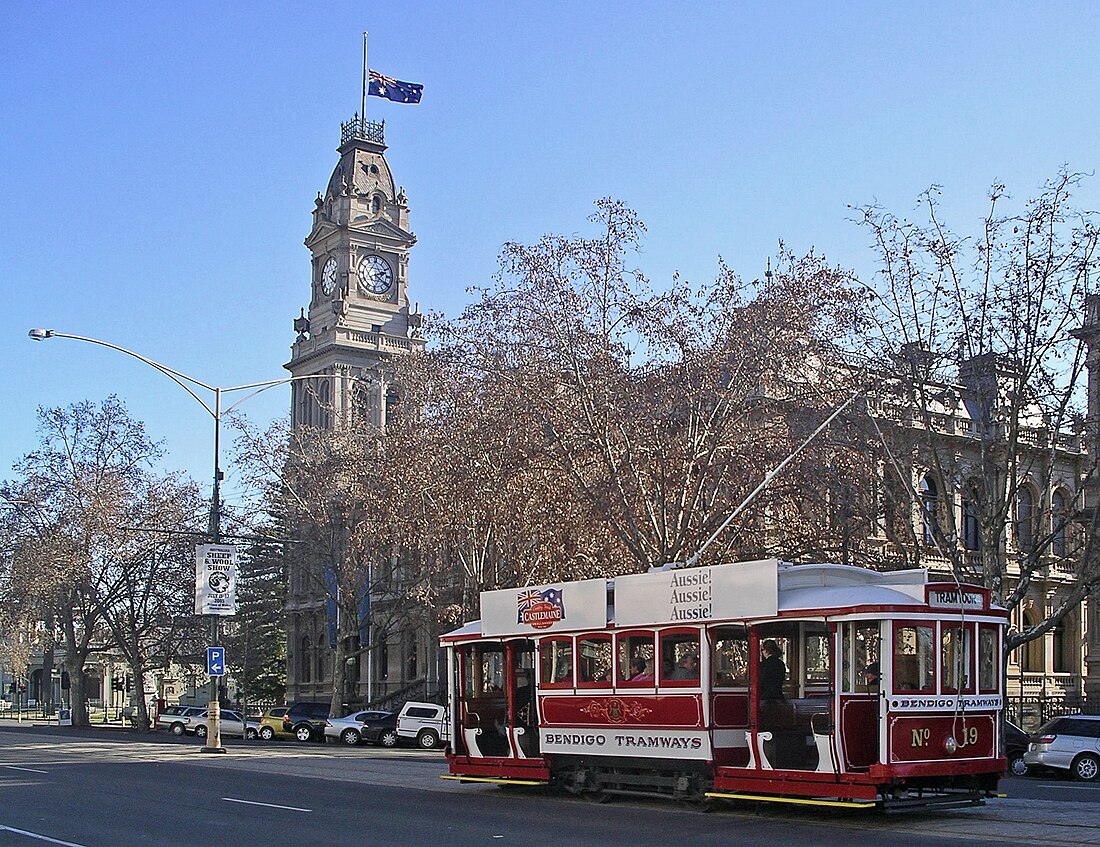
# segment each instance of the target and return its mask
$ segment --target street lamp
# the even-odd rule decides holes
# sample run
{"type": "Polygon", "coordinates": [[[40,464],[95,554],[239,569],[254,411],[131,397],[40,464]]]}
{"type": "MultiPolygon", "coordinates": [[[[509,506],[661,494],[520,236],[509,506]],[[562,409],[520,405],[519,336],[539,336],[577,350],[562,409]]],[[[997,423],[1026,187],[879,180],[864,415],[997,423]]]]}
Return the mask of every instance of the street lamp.
{"type": "MultiPolygon", "coordinates": [[[[214,470],[208,533],[216,545],[221,541],[221,518],[220,483],[223,476],[220,467],[220,430],[223,417],[245,401],[270,388],[300,380],[331,376],[327,374],[289,377],[229,387],[213,386],[121,346],[103,340],[59,332],[51,329],[35,328],[27,333],[32,340],[39,341],[54,338],[63,338],[90,343],[121,352],[146,364],[165,375],[185,391],[202,406],[214,420],[214,470]],[[252,391],[226,408],[222,409],[222,395],[247,390],[252,391]],[[213,394],[212,405],[199,395],[199,390],[213,394]]],[[[220,711],[217,688],[217,677],[212,674],[209,681],[208,732],[207,745],[202,748],[204,752],[224,753],[225,749],[221,743],[220,711]]],[[[220,637],[220,618],[213,614],[211,625],[213,643],[218,644],[220,637]]]]}

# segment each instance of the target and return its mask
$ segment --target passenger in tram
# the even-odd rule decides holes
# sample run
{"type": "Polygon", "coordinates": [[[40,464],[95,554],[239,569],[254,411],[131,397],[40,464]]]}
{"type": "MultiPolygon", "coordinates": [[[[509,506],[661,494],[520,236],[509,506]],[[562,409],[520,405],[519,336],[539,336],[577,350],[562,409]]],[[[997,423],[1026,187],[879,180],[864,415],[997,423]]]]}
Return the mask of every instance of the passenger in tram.
{"type": "Polygon", "coordinates": [[[636,657],[630,661],[630,673],[629,680],[633,682],[653,682],[653,674],[652,670],[644,659],[640,657],[636,657]]]}
{"type": "Polygon", "coordinates": [[[762,704],[772,705],[781,703],[785,701],[784,688],[787,672],[778,643],[773,639],[767,639],[761,643],[761,650],[764,656],[759,666],[759,699],[762,704]]]}
{"type": "Polygon", "coordinates": [[[698,656],[693,653],[686,653],[680,660],[677,666],[670,676],[671,680],[699,680],[699,671],[698,656]]]}
{"type": "Polygon", "coordinates": [[[863,673],[866,686],[869,691],[877,691],[879,687],[881,676],[879,663],[875,661],[870,663],[864,668],[863,673]]]}

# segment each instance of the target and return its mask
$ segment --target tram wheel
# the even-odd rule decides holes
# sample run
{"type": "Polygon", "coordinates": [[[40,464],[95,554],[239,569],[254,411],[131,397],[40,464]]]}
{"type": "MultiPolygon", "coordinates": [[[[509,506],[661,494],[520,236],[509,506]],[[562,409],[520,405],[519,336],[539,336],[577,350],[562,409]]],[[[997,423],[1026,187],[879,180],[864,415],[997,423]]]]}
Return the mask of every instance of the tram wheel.
{"type": "Polygon", "coordinates": [[[1072,772],[1076,779],[1088,782],[1095,781],[1100,775],[1100,759],[1091,754],[1085,754],[1074,760],[1072,767],[1072,772]]]}

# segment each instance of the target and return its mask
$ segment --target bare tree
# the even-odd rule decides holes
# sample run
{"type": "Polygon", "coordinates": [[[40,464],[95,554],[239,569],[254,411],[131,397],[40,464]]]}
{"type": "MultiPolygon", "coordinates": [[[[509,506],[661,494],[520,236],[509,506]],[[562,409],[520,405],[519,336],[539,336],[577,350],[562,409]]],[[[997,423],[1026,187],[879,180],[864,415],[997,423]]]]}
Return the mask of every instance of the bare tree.
{"type": "MultiPolygon", "coordinates": [[[[843,385],[822,386],[806,363],[822,362],[838,336],[848,336],[859,317],[860,295],[850,287],[848,275],[812,255],[797,259],[783,252],[781,273],[748,285],[722,263],[716,280],[695,290],[677,279],[672,291],[655,295],[643,275],[628,265],[645,229],[632,211],[614,200],[598,201],[594,238],[547,236],[534,246],[506,244],[496,287],[484,291],[442,334],[442,346],[456,363],[453,371],[476,385],[472,416],[486,397],[509,433],[508,449],[526,471],[551,468],[562,493],[590,516],[579,531],[601,523],[613,541],[593,556],[601,573],[631,571],[689,557],[761,478],[792,449],[808,412],[836,405],[846,391],[843,385]]],[[[764,532],[767,496],[708,554],[718,558],[771,544],[764,532]]],[[[464,437],[475,427],[459,428],[464,437]]]]}
{"type": "MultiPolygon", "coordinates": [[[[21,504],[21,509],[6,512],[15,543],[5,593],[25,597],[27,613],[38,612],[44,622],[54,621],[70,681],[74,724],[87,724],[85,664],[92,651],[106,639],[101,598],[115,549],[120,546],[126,512],[149,464],[160,455],[160,448],[146,437],[143,425],[133,420],[118,397],[110,397],[97,406],[85,401],[65,408],[39,409],[39,447],[15,464],[16,480],[3,483],[2,496],[6,502],[21,504]]],[[[50,653],[53,625],[48,626],[43,645],[50,653]]]]}
{"type": "Polygon", "coordinates": [[[194,537],[185,530],[199,526],[206,507],[193,482],[182,482],[174,476],[158,477],[150,475],[135,484],[132,497],[121,516],[129,532],[119,531],[115,548],[105,554],[106,565],[100,587],[99,604],[113,643],[131,665],[134,683],[135,726],[146,731],[152,725],[145,698],[146,676],[152,671],[168,667],[180,654],[181,644],[192,648],[202,633],[199,618],[193,614],[194,588],[194,537]]]}
{"type": "MultiPolygon", "coordinates": [[[[921,223],[906,222],[874,206],[858,210],[880,258],[868,352],[883,367],[876,418],[886,469],[884,531],[893,539],[896,554],[913,564],[942,561],[960,578],[979,580],[1011,609],[1025,600],[1032,585],[1053,564],[1071,571],[1075,579],[1058,586],[1052,609],[1040,621],[1009,634],[1009,648],[1041,636],[1100,585],[1100,562],[1095,514],[1074,531],[1068,526],[1093,466],[1082,450],[1085,351],[1073,332],[1084,316],[1085,299],[1097,269],[1097,216],[1074,209],[1070,196],[1082,178],[1064,169],[1014,212],[1002,209],[1011,202],[1003,185],[993,185],[981,231],[969,238],[954,233],[942,218],[937,186],[920,196],[921,223]]],[[[1095,456],[1095,439],[1087,448],[1095,456]]]]}

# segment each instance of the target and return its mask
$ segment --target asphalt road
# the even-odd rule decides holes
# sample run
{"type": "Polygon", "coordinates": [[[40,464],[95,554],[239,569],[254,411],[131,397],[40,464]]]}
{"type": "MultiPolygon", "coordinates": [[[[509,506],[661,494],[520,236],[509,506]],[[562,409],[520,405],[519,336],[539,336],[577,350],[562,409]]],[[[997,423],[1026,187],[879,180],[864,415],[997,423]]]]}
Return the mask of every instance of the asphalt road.
{"type": "MultiPolygon", "coordinates": [[[[984,841],[999,844],[1100,844],[1100,813],[1092,813],[1094,792],[1086,804],[1070,800],[1016,799],[993,801],[983,808],[896,816],[774,807],[729,806],[708,814],[669,802],[618,802],[599,806],[548,792],[459,784],[438,779],[446,767],[441,754],[407,750],[360,749],[286,742],[268,745],[230,741],[226,755],[201,754],[196,739],[36,728],[0,728],[0,847],[58,844],[80,847],[124,847],[128,845],[272,847],[283,845],[428,845],[450,847],[481,845],[596,845],[609,847],[743,845],[848,845],[861,837],[892,845],[958,845],[984,841]]],[[[1010,796],[1017,785],[1062,796],[1066,783],[1007,779],[1010,796]]]]}

